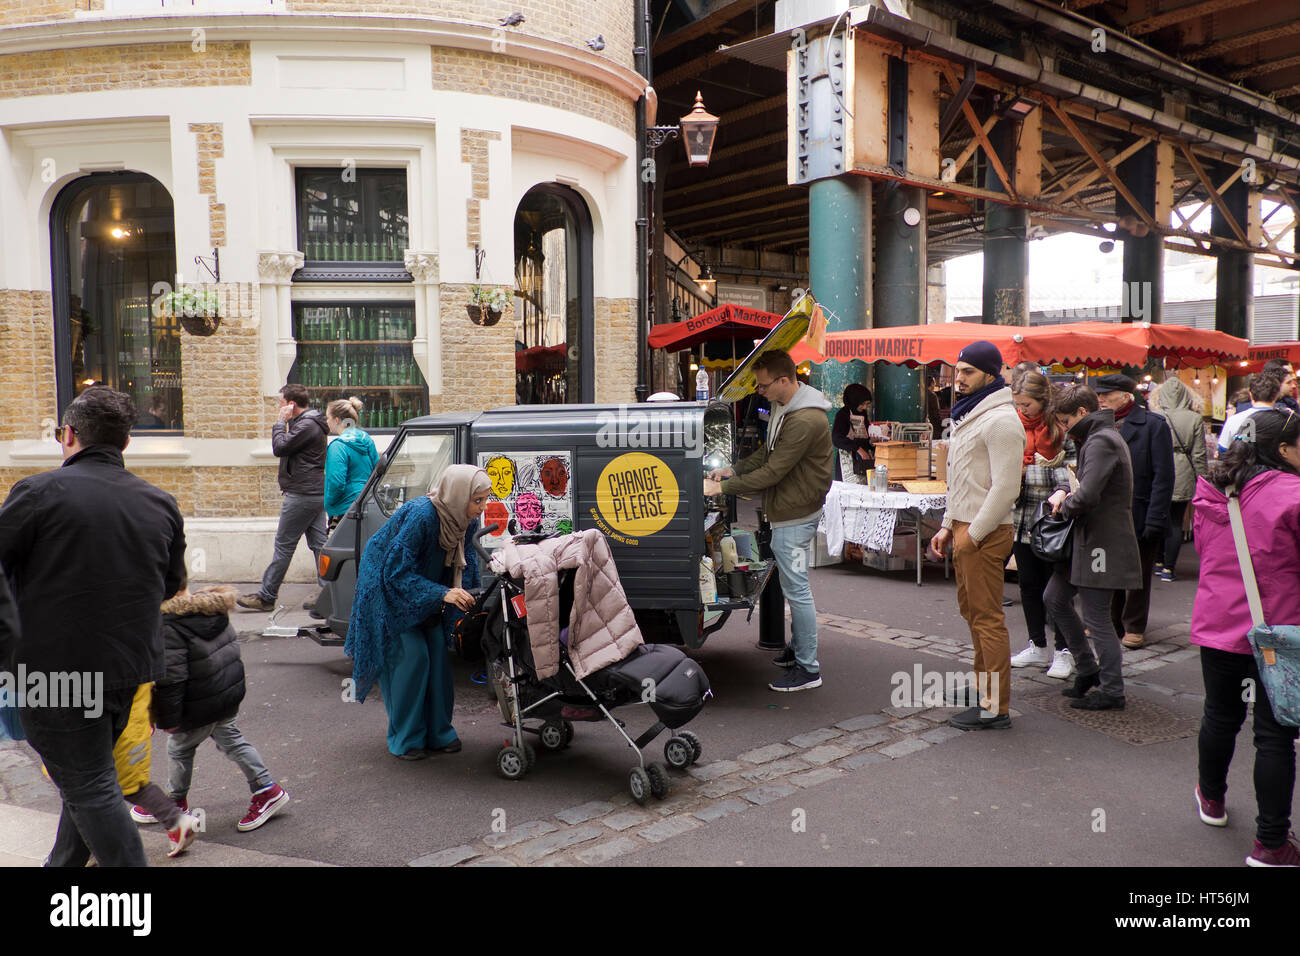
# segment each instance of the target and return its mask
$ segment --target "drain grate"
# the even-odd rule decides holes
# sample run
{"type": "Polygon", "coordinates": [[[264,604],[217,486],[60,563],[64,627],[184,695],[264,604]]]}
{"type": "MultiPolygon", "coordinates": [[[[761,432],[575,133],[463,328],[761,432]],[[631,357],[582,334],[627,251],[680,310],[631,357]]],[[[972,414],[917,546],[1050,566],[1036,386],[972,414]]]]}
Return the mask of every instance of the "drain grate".
{"type": "Polygon", "coordinates": [[[1019,697],[1020,701],[1052,715],[1133,745],[1142,746],[1195,736],[1199,731],[1200,717],[1187,717],[1131,694],[1126,695],[1126,708],[1119,711],[1089,711],[1070,708],[1071,699],[1063,696],[1058,691],[1050,690],[1043,693],[1019,697]]]}

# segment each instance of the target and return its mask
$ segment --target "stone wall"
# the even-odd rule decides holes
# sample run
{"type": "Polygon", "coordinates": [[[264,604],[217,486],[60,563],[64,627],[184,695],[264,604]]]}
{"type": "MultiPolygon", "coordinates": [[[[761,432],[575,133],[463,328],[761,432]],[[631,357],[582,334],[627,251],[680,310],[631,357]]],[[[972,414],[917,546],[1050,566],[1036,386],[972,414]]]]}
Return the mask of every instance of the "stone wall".
{"type": "Polygon", "coordinates": [[[595,302],[595,355],[591,357],[595,364],[595,402],[600,403],[622,403],[635,401],[637,361],[637,299],[599,298],[595,302]]]}
{"type": "Polygon", "coordinates": [[[50,294],[44,291],[0,290],[0,391],[11,405],[11,413],[0,417],[0,440],[42,438],[42,421],[53,422],[57,414],[57,401],[55,381],[52,309],[50,294]]]}
{"type": "Polygon", "coordinates": [[[441,47],[433,47],[432,52],[433,67],[432,84],[434,89],[486,95],[559,108],[610,124],[632,136],[635,128],[635,107],[633,103],[597,81],[571,73],[558,67],[535,63],[505,54],[441,47]]]}
{"type": "Polygon", "coordinates": [[[134,44],[0,55],[0,98],[119,89],[166,87],[251,85],[251,67],[248,43],[244,42],[207,43],[205,51],[196,52],[189,43],[134,44]]]}
{"type": "Polygon", "coordinates": [[[103,8],[103,0],[0,0],[0,26],[12,26],[21,24],[73,18],[78,11],[99,10],[103,8]]]}
{"type": "Polygon", "coordinates": [[[628,0],[531,0],[526,5],[513,0],[320,0],[287,0],[292,13],[347,13],[415,15],[477,23],[500,29],[497,37],[508,46],[512,34],[535,36],[579,47],[586,55],[602,58],[632,68],[636,5],[628,0]],[[499,21],[517,11],[522,12],[527,19],[516,27],[499,27],[499,21]],[[600,52],[589,50],[585,41],[603,36],[605,47],[600,52]]]}
{"type": "Polygon", "coordinates": [[[443,366],[443,395],[430,397],[430,413],[481,410],[515,404],[514,339],[513,312],[507,312],[495,327],[476,326],[469,318],[466,309],[470,299],[470,284],[440,284],[442,362],[443,366]]]}
{"type": "MultiPolygon", "coordinates": [[[[131,466],[128,460],[129,471],[171,494],[186,518],[278,516],[281,501],[277,480],[277,466],[220,467],[131,466]]],[[[0,467],[0,501],[6,496],[13,484],[22,478],[49,469],[42,467],[0,467]]]]}

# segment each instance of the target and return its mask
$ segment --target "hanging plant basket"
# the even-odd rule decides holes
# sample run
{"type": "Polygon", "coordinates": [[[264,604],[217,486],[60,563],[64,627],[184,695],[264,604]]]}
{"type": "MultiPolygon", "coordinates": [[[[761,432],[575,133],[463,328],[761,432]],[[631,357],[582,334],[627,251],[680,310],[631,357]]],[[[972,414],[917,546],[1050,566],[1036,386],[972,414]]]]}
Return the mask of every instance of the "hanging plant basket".
{"type": "Polygon", "coordinates": [[[213,335],[220,326],[221,320],[218,310],[219,301],[216,294],[193,289],[187,289],[169,294],[166,298],[166,304],[171,314],[178,319],[183,330],[192,335],[204,337],[213,335]]]}
{"type": "Polygon", "coordinates": [[[494,310],[488,307],[472,304],[467,304],[466,308],[471,321],[480,326],[489,327],[496,325],[501,319],[503,313],[498,310],[494,310]]]}
{"type": "Polygon", "coordinates": [[[187,316],[182,313],[179,317],[181,326],[184,331],[192,335],[203,337],[214,335],[220,325],[221,319],[218,314],[214,313],[209,315],[201,315],[187,316]]]}

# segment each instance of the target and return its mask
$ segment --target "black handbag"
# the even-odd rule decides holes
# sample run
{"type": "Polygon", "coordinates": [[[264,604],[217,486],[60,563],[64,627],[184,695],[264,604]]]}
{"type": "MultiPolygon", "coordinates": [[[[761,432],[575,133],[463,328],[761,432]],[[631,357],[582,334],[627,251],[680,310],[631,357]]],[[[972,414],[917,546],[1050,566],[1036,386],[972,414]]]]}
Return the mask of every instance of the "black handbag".
{"type": "Polygon", "coordinates": [[[1033,552],[1039,559],[1049,563],[1069,563],[1072,558],[1072,537],[1074,529],[1074,519],[1052,514],[1049,502],[1042,502],[1038,507],[1030,532],[1030,545],[1033,552]]]}

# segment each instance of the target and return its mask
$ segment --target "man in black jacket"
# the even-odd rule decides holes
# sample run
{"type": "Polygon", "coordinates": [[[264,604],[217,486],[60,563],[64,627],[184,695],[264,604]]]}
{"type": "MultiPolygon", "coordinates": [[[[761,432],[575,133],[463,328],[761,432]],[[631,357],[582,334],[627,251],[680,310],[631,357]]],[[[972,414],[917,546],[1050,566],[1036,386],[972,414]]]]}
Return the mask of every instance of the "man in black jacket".
{"type": "Polygon", "coordinates": [[[1136,403],[1137,384],[1127,376],[1114,374],[1099,377],[1092,383],[1101,404],[1114,410],[1117,426],[1129,448],[1133,474],[1133,522],[1139,545],[1143,585],[1141,589],[1115,591],[1112,607],[1112,619],[1117,633],[1123,634],[1122,645],[1133,650],[1144,645],[1148,616],[1153,567],[1167,532],[1174,482],[1174,468],[1171,430],[1165,418],[1136,403]]]}
{"type": "Polygon", "coordinates": [[[183,518],[172,496],[124,470],[123,454],[137,413],[130,397],[107,387],[88,388],[66,408],[57,436],[63,447],[64,466],[17,481],[0,510],[0,561],[14,590],[23,633],[0,657],[25,674],[30,688],[33,675],[44,675],[46,687],[67,689],[39,701],[29,698],[19,713],[28,741],[40,755],[64,802],[49,866],[85,866],[91,852],[102,866],[144,866],[147,860],[117,781],[112,748],[126,725],[136,688],[163,675],[163,651],[160,604],[185,581],[183,518]]]}
{"type": "Polygon", "coordinates": [[[281,389],[281,404],[278,421],[272,426],[272,451],[280,459],[278,479],[283,499],[272,559],[264,573],[260,590],[240,597],[237,602],[240,607],[262,611],[274,611],[279,589],[301,538],[305,535],[314,556],[318,556],[327,539],[327,524],[323,503],[325,458],[328,441],[328,427],[322,414],[317,410],[309,408],[309,395],[305,387],[290,383],[281,389]]]}

